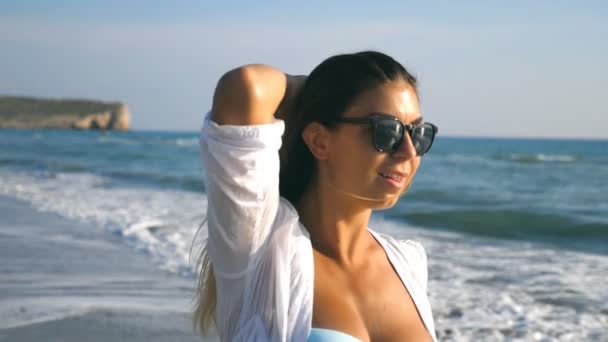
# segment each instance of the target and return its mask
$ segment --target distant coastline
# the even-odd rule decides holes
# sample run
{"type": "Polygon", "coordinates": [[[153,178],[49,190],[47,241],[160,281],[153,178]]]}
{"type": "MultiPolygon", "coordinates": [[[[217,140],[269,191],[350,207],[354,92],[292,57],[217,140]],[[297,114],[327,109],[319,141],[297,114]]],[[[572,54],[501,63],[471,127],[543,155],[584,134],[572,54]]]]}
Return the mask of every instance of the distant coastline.
{"type": "Polygon", "coordinates": [[[0,96],[0,128],[9,129],[65,129],[88,130],[114,130],[125,131],[130,129],[130,113],[125,103],[115,102],[107,102],[79,99],[52,99],[28,97],[0,96]]]}

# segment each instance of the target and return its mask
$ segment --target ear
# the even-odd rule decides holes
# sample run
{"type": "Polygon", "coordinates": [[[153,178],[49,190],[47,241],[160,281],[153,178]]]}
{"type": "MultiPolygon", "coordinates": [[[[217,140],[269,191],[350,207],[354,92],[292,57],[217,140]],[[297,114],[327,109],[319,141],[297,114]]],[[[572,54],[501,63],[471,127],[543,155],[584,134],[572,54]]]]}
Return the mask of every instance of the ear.
{"type": "Polygon", "coordinates": [[[306,126],[302,133],[302,137],[305,143],[315,158],[319,160],[325,160],[329,158],[330,152],[330,139],[328,128],[317,122],[312,122],[306,126]]]}

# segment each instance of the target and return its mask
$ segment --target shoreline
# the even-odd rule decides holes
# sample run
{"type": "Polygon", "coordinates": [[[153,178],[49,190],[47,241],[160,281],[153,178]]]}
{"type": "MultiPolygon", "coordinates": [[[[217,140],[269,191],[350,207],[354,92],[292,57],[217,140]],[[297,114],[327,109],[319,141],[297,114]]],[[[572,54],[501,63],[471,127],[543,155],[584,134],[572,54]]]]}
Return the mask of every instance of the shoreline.
{"type": "Polygon", "coordinates": [[[0,267],[0,341],[84,341],[90,342],[113,341],[216,341],[213,337],[203,339],[194,333],[191,322],[191,313],[195,280],[161,270],[149,260],[149,256],[130,248],[119,235],[50,213],[36,211],[28,204],[4,195],[0,195],[0,251],[3,262],[0,267]]]}

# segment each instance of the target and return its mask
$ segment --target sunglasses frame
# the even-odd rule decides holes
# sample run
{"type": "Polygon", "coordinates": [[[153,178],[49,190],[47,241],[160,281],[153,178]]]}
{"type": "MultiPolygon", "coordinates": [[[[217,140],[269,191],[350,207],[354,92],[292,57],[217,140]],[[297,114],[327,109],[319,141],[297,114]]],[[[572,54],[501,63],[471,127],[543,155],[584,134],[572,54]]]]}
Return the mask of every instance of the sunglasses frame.
{"type": "Polygon", "coordinates": [[[406,131],[412,141],[413,139],[412,134],[415,129],[423,125],[429,125],[433,130],[433,136],[429,146],[423,153],[419,154],[416,152],[417,156],[421,156],[427,153],[431,148],[435,139],[435,137],[438,132],[438,127],[432,123],[426,122],[422,122],[418,124],[407,124],[402,122],[397,118],[391,115],[382,113],[373,113],[366,117],[359,118],[347,117],[342,117],[332,121],[337,123],[358,124],[369,124],[372,128],[372,143],[377,152],[392,153],[402,144],[406,131]],[[376,138],[375,130],[377,129],[378,121],[382,120],[390,120],[398,122],[402,127],[402,131],[403,133],[398,143],[397,143],[392,151],[387,151],[378,147],[375,140],[376,138]]]}

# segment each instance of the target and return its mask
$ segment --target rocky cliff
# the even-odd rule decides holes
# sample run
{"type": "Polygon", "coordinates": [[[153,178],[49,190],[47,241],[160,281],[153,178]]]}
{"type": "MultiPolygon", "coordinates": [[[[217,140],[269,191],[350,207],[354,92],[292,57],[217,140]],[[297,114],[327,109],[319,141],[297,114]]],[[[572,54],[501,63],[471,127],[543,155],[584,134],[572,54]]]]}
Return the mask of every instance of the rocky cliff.
{"type": "Polygon", "coordinates": [[[0,96],[0,128],[32,129],[36,128],[57,129],[102,130],[128,130],[130,123],[130,114],[126,105],[121,103],[110,103],[87,100],[63,100],[0,96]]]}

